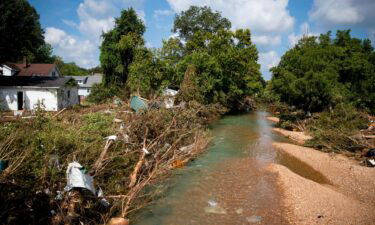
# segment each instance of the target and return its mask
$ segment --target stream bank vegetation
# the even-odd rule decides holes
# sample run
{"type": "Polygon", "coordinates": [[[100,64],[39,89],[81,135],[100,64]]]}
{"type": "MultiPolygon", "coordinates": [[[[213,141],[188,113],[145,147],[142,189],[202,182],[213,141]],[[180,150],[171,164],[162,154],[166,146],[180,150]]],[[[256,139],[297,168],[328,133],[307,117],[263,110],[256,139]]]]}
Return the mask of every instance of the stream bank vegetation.
{"type": "Polygon", "coordinates": [[[102,84],[95,86],[87,100],[91,103],[86,106],[78,106],[53,115],[38,108],[32,117],[8,122],[2,122],[0,129],[0,160],[8,164],[0,173],[0,221],[9,224],[107,224],[111,218],[117,218],[126,224],[138,210],[148,205],[166,189],[163,182],[173,170],[182,167],[203,152],[210,139],[207,125],[229,110],[236,111],[255,109],[253,98],[263,87],[265,83],[261,76],[257,47],[252,43],[250,30],[231,30],[231,22],[207,7],[192,7],[176,16],[173,30],[177,32],[177,36],[164,41],[162,49],[151,49],[146,47],[143,37],[146,27],[133,9],[123,10],[120,17],[116,18],[114,28],[103,35],[100,58],[101,65],[104,75],[102,84]],[[82,176],[92,175],[96,189],[100,187],[104,195],[94,194],[84,188],[78,188],[68,191],[64,191],[67,181],[69,163],[77,161],[84,166],[79,169],[82,176]],[[168,109],[162,107],[162,92],[167,88],[180,89],[175,100],[176,107],[168,109]],[[129,99],[135,95],[148,99],[148,108],[136,113],[129,108],[129,99]]]}
{"type": "Polygon", "coordinates": [[[375,131],[371,125],[374,121],[375,105],[375,53],[370,40],[362,40],[352,37],[349,30],[338,30],[334,39],[330,32],[323,34],[318,37],[304,37],[291,49],[284,54],[278,65],[270,70],[274,75],[258,98],[271,106],[271,111],[278,113],[280,118],[279,126],[285,129],[304,131],[315,137],[310,141],[305,144],[324,151],[340,152],[360,158],[370,149],[375,147],[374,135],[375,131]]]}

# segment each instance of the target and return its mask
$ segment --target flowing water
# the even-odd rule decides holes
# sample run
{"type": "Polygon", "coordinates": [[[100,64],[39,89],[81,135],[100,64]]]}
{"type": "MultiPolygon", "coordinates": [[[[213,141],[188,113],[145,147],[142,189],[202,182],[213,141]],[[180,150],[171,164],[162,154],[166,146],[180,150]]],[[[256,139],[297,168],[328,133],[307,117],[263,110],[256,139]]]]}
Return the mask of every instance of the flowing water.
{"type": "Polygon", "coordinates": [[[278,141],[287,142],[288,140],[272,132],[272,123],[266,120],[267,113],[262,112],[247,114],[226,116],[212,126],[213,141],[207,152],[185,168],[177,170],[170,182],[174,184],[163,197],[150,206],[139,213],[134,223],[141,225],[185,225],[200,224],[204,225],[219,224],[287,224],[284,211],[280,200],[282,195],[276,184],[274,175],[264,169],[271,163],[281,164],[300,175],[320,183],[325,183],[324,177],[303,163],[294,158],[279,154],[272,146],[272,142],[278,141]]]}

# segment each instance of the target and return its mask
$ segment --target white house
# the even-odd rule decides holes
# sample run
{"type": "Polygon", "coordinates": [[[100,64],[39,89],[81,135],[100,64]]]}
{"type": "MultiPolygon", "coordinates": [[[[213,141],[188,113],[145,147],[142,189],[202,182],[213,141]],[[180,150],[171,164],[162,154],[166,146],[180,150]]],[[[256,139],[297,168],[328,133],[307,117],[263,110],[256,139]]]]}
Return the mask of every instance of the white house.
{"type": "Polygon", "coordinates": [[[76,82],[70,78],[62,77],[43,77],[21,76],[0,76],[0,110],[32,110],[40,106],[47,111],[57,111],[72,105],[79,103],[78,94],[78,88],[76,82]]]}
{"type": "Polygon", "coordinates": [[[13,63],[7,63],[0,65],[0,76],[35,76],[54,77],[60,77],[61,73],[60,72],[55,64],[29,64],[25,61],[26,62],[21,64],[13,63]]]}
{"type": "Polygon", "coordinates": [[[96,75],[80,76],[67,76],[65,77],[70,77],[76,80],[77,83],[79,87],[78,88],[78,94],[80,98],[80,100],[82,100],[88,96],[91,92],[92,88],[94,84],[98,84],[102,82],[102,75],[100,74],[94,74],[96,75]]]}

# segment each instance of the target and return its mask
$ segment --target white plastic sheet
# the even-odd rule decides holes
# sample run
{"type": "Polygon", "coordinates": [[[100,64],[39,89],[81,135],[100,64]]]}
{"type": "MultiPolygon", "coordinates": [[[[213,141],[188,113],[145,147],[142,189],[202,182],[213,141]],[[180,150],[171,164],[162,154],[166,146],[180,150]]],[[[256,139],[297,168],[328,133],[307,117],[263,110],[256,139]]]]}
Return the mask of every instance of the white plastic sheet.
{"type": "Polygon", "coordinates": [[[94,188],[93,181],[93,177],[88,174],[87,173],[85,169],[80,163],[76,162],[68,163],[68,167],[66,172],[67,174],[67,185],[64,189],[65,191],[69,191],[73,189],[74,188],[82,188],[86,189],[90,191],[95,195],[96,195],[95,186],[94,188]]]}

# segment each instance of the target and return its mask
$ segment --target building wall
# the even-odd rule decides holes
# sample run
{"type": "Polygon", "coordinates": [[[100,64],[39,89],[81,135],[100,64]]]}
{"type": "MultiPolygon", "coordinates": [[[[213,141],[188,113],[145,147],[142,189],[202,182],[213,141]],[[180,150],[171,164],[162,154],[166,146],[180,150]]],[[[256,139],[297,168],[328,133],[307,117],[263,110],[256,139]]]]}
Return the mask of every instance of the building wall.
{"type": "Polygon", "coordinates": [[[0,69],[2,69],[3,75],[4,76],[13,76],[15,72],[15,71],[12,70],[7,67],[3,66],[5,67],[1,67],[0,69]]]}
{"type": "Polygon", "coordinates": [[[79,87],[78,91],[78,95],[80,96],[87,97],[90,93],[91,89],[89,88],[79,87]]]}
{"type": "Polygon", "coordinates": [[[58,91],[59,95],[58,96],[58,110],[68,107],[72,105],[79,104],[78,88],[76,87],[63,87],[65,88],[60,88],[58,91]]]}
{"type": "Polygon", "coordinates": [[[60,77],[61,75],[57,69],[56,66],[53,68],[53,71],[52,69],[48,75],[50,77],[60,77]]]}
{"type": "Polygon", "coordinates": [[[57,89],[49,88],[42,89],[24,88],[2,88],[0,91],[0,108],[3,110],[18,110],[18,105],[17,92],[23,92],[23,108],[26,110],[32,110],[36,109],[39,105],[47,111],[54,111],[58,110],[57,93],[57,89]]]}
{"type": "Polygon", "coordinates": [[[24,99],[23,108],[26,110],[32,110],[36,109],[39,105],[47,111],[57,111],[72,105],[79,104],[78,89],[77,87],[65,87],[57,89],[57,88],[19,88],[13,87],[15,88],[4,88],[0,89],[0,110],[18,110],[18,105],[17,92],[23,92],[23,101],[24,99]]]}

